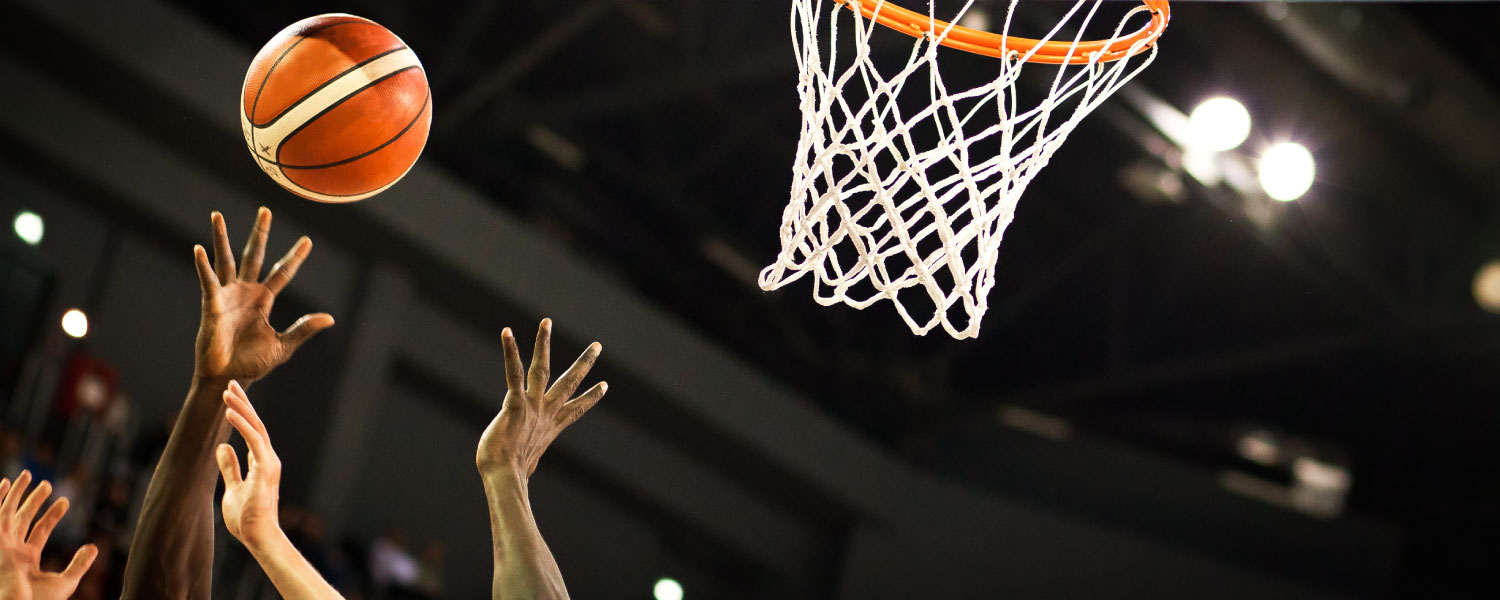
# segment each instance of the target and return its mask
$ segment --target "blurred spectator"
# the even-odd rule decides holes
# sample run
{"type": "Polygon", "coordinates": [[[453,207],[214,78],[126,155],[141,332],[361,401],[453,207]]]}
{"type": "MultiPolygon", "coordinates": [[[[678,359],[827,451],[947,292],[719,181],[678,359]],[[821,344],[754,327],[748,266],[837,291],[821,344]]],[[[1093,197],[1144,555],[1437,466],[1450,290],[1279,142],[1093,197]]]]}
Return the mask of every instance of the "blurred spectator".
{"type": "Polygon", "coordinates": [[[47,481],[56,482],[56,446],[50,441],[45,439],[40,441],[34,451],[23,459],[23,467],[32,473],[34,481],[47,481]]]}
{"type": "Polygon", "coordinates": [[[395,598],[410,597],[410,592],[416,589],[419,575],[419,565],[408,549],[408,542],[404,531],[393,528],[384,536],[373,542],[370,553],[370,571],[377,597],[395,598]]]}
{"type": "Polygon", "coordinates": [[[93,511],[92,528],[98,535],[106,538],[109,542],[100,545],[101,551],[105,548],[127,549],[129,545],[129,537],[133,520],[130,513],[131,490],[128,482],[118,477],[111,477],[103,486],[93,511]]]}
{"type": "Polygon", "coordinates": [[[54,482],[55,496],[67,498],[77,510],[70,510],[56,526],[52,537],[62,546],[73,547],[81,545],[88,532],[89,523],[92,516],[88,508],[93,505],[93,479],[87,466],[80,464],[74,466],[62,480],[54,482]]]}
{"type": "Polygon", "coordinates": [[[121,597],[121,581],[119,567],[123,564],[124,550],[111,547],[111,540],[106,536],[98,535],[89,540],[99,548],[100,552],[94,564],[82,579],[73,597],[74,600],[103,600],[121,597]]]}
{"type": "Polygon", "coordinates": [[[436,600],[444,597],[444,582],[442,564],[444,552],[444,547],[442,543],[437,541],[431,541],[425,547],[420,561],[417,587],[423,596],[431,600],[436,600]]]}
{"type": "MultiPolygon", "coordinates": [[[[12,476],[28,468],[37,481],[51,480],[57,496],[68,497],[72,507],[52,532],[57,544],[42,557],[43,568],[61,570],[74,549],[89,541],[101,550],[93,567],[80,583],[72,598],[85,600],[120,598],[124,564],[134,530],[140,489],[153,472],[178,417],[175,411],[140,434],[128,455],[97,474],[85,464],[58,463],[58,440],[68,424],[66,418],[49,426],[34,446],[26,444],[24,436],[0,422],[0,469],[12,476]]],[[[330,544],[322,517],[294,504],[285,503],[280,512],[283,529],[296,548],[346,598],[388,600],[443,598],[445,591],[443,569],[444,547],[439,541],[424,545],[419,559],[404,531],[396,527],[372,543],[355,536],[338,545],[330,544]]],[[[215,590],[233,597],[257,596],[268,585],[248,555],[236,556],[231,552],[220,562],[223,586],[215,590]]]]}
{"type": "Polygon", "coordinates": [[[23,467],[23,441],[20,433],[11,430],[7,427],[0,427],[0,473],[4,473],[8,477],[13,476],[21,471],[23,467]]]}

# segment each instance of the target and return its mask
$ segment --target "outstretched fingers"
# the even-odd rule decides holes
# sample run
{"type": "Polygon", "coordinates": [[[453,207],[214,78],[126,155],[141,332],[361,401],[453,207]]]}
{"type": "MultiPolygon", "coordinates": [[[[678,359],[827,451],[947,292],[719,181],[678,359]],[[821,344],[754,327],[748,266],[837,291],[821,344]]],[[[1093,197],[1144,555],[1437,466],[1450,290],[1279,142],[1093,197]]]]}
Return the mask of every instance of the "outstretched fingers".
{"type": "Polygon", "coordinates": [[[550,347],[551,319],[544,318],[539,326],[534,347],[534,351],[529,370],[527,382],[527,391],[537,394],[545,393],[547,383],[550,378],[550,347]]]}
{"type": "Polygon", "coordinates": [[[502,341],[506,382],[509,390],[519,395],[524,395],[525,389],[525,378],[523,366],[519,357],[519,351],[512,330],[508,327],[502,331],[502,341]]]}
{"type": "Polygon", "coordinates": [[[23,470],[7,491],[4,500],[0,504],[0,524],[9,525],[12,517],[21,503],[21,499],[30,483],[32,477],[29,470],[23,470]]]}
{"type": "Polygon", "coordinates": [[[70,505],[69,500],[64,497],[56,500],[43,515],[31,530],[29,536],[26,540],[26,544],[34,548],[39,552],[43,549],[50,535],[55,527],[65,515],[70,505]]]}
{"type": "Polygon", "coordinates": [[[96,560],[99,550],[94,544],[86,544],[78,549],[70,563],[60,575],[76,587],[78,582],[96,560]]]}
{"type": "Polygon", "coordinates": [[[230,244],[222,213],[215,211],[210,215],[213,227],[214,269],[219,284],[226,284],[232,281],[236,275],[235,259],[230,244]]]}
{"type": "Polygon", "coordinates": [[[225,482],[226,488],[233,488],[243,482],[243,476],[237,455],[229,444],[220,444],[216,449],[216,461],[219,467],[221,475],[225,482]]]}
{"type": "Polygon", "coordinates": [[[291,280],[296,274],[300,266],[309,254],[312,247],[311,239],[303,235],[297,242],[272,268],[265,282],[266,287],[274,294],[279,293],[291,280]]]}
{"type": "Polygon", "coordinates": [[[268,430],[250,403],[242,387],[236,382],[232,382],[223,397],[228,409],[226,417],[246,441],[255,461],[265,461],[274,457],[274,452],[270,445],[268,430]]]}
{"type": "Polygon", "coordinates": [[[599,382],[581,396],[566,403],[559,414],[559,421],[563,427],[569,426],[596,405],[608,391],[608,382],[599,382]]]}
{"type": "Polygon", "coordinates": [[[50,496],[53,490],[50,482],[44,480],[34,488],[21,505],[19,510],[15,516],[15,531],[24,533],[31,524],[38,511],[50,496]]]}
{"type": "MultiPolygon", "coordinates": [[[[241,388],[236,383],[232,383],[230,391],[226,392],[225,399],[229,407],[226,414],[226,418],[245,440],[249,453],[249,471],[245,478],[257,479],[274,484],[280,480],[280,461],[271,444],[268,431],[241,388]]],[[[234,466],[237,472],[237,460],[234,466]]]]}
{"type": "Polygon", "coordinates": [[[221,286],[218,276],[210,265],[205,249],[200,245],[194,245],[194,260],[205,305],[217,297],[221,286]]]}
{"type": "Polygon", "coordinates": [[[589,372],[602,351],[602,345],[594,341],[583,353],[563,374],[548,392],[548,398],[554,398],[560,402],[571,398],[589,372]]]}
{"type": "Polygon", "coordinates": [[[316,334],[334,325],[335,321],[332,316],[326,313],[314,313],[303,316],[277,336],[282,346],[282,361],[286,360],[304,343],[316,334]]]}
{"type": "Polygon", "coordinates": [[[264,258],[271,222],[271,213],[266,207],[259,207],[254,227],[250,237],[244,249],[240,268],[239,277],[241,281],[254,283],[258,281],[264,258]]]}

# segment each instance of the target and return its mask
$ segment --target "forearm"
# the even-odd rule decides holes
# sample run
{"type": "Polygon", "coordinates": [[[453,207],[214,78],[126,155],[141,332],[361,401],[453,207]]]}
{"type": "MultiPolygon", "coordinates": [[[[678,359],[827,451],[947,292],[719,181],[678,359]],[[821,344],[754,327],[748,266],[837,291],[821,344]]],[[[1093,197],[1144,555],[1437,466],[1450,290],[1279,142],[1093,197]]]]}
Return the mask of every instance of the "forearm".
{"type": "Polygon", "coordinates": [[[532,599],[565,599],[567,594],[560,570],[541,536],[530,508],[526,478],[512,469],[505,469],[498,472],[483,473],[484,486],[489,506],[494,559],[493,594],[495,600],[532,599]]]}
{"type": "Polygon", "coordinates": [[[258,540],[247,542],[247,547],[281,596],[288,600],[325,600],[342,599],[341,595],[335,590],[292,544],[281,530],[277,529],[258,540]]]}
{"type": "Polygon", "coordinates": [[[229,382],[195,378],[148,487],[125,568],[123,598],[210,598],[213,554],[213,498],[218,475],[213,449],[227,439],[228,433],[222,396],[229,382]]]}

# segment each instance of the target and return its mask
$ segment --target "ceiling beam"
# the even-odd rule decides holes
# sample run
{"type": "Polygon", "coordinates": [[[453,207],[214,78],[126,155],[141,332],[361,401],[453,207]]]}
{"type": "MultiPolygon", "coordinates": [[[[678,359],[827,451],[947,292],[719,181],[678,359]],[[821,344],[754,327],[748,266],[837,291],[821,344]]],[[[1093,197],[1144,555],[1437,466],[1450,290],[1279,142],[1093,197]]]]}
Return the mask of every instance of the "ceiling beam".
{"type": "Polygon", "coordinates": [[[438,113],[438,127],[441,132],[450,134],[480,117],[483,111],[498,97],[572,39],[604,16],[614,4],[612,0],[590,0],[575,7],[525,44],[521,49],[477,79],[477,83],[452,101],[450,105],[438,113]]]}

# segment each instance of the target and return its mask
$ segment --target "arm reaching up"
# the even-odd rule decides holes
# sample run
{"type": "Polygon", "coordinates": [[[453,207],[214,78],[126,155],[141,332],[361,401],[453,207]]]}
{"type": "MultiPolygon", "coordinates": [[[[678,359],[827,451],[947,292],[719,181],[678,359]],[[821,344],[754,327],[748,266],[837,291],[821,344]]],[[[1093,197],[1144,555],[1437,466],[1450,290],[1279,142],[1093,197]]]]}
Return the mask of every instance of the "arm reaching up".
{"type": "Polygon", "coordinates": [[[43,481],[27,495],[26,490],[31,481],[31,474],[24,470],[13,484],[7,479],[0,479],[0,535],[0,598],[7,600],[63,600],[71,596],[78,586],[80,580],[97,557],[98,551],[92,544],[81,547],[75,554],[70,564],[61,573],[47,573],[40,569],[41,553],[52,531],[68,510],[69,504],[67,498],[58,498],[33,526],[32,520],[52,492],[50,483],[43,481]]]}
{"type": "Polygon", "coordinates": [[[237,455],[227,443],[217,446],[216,457],[225,485],[222,507],[223,518],[230,533],[244,544],[258,562],[282,597],[291,600],[329,600],[342,598],[295,548],[281,528],[278,516],[280,461],[270,443],[268,431],[251,404],[244,389],[233,381],[223,395],[228,422],[245,438],[248,451],[248,471],[242,476],[237,455]]]}
{"type": "Polygon", "coordinates": [[[228,437],[221,397],[231,379],[249,385],[289,359],[295,350],[310,337],[333,324],[333,317],[322,313],[304,316],[280,334],[269,325],[268,318],[276,297],[290,281],[311,249],[311,240],[302,237],[262,281],[260,276],[272,214],[262,207],[237,271],[223,219],[218,212],[212,213],[214,261],[211,265],[206,252],[200,245],[193,250],[202,296],[202,310],[196,345],[195,371],[186,400],[146,492],[124,572],[123,599],[209,599],[213,556],[213,496],[217,476],[214,458],[215,448],[228,437]]]}
{"type": "Polygon", "coordinates": [[[551,320],[541,321],[528,374],[522,365],[514,335],[508,327],[502,332],[507,390],[501,410],[482,435],[476,455],[476,464],[482,477],[489,506],[494,557],[493,592],[494,599],[548,599],[567,598],[567,592],[559,570],[538,529],[529,504],[528,482],[542,454],[557,436],[603,398],[608,386],[602,381],[577,398],[573,396],[603,348],[595,341],[549,389],[551,320]]]}

